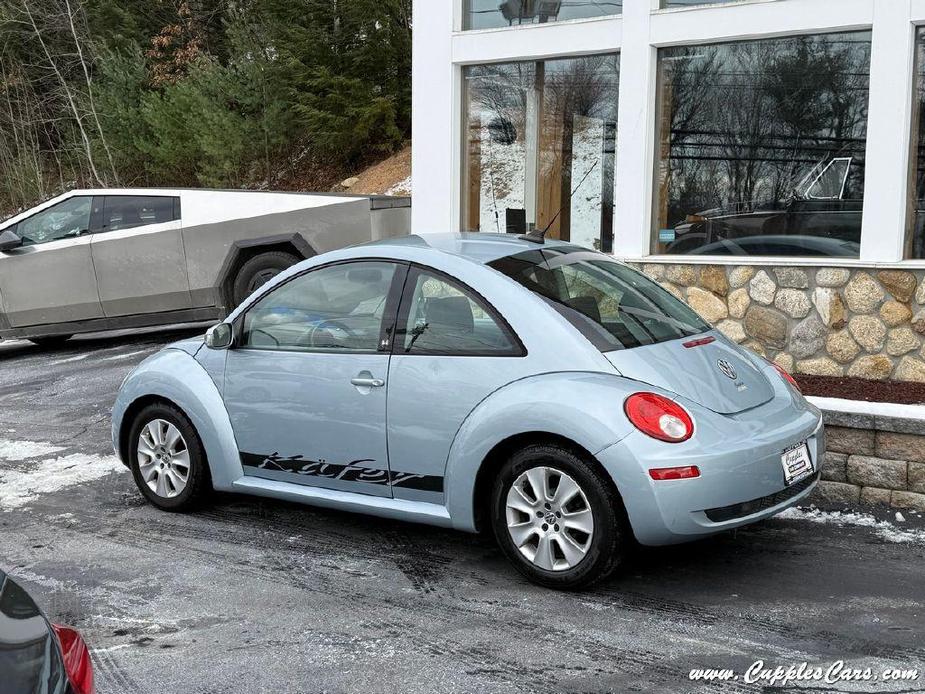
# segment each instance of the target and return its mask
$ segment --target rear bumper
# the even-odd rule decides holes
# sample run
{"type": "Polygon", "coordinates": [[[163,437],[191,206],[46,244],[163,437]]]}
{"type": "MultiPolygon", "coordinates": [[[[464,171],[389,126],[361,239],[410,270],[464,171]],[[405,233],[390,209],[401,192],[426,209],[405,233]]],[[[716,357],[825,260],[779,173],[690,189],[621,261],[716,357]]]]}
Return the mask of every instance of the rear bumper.
{"type": "Polygon", "coordinates": [[[820,412],[801,399],[791,398],[788,393],[748,413],[728,417],[711,413],[696,413],[695,437],[682,444],[669,444],[657,441],[637,431],[596,455],[612,476],[622,496],[633,532],[640,543],[646,545],[668,545],[693,540],[770,517],[804,500],[815,488],[825,447],[825,434],[820,412]],[[806,440],[816,472],[812,477],[787,487],[780,456],[785,448],[806,440]],[[701,473],[700,478],[654,482],[648,475],[649,468],[696,465],[701,473]]]}

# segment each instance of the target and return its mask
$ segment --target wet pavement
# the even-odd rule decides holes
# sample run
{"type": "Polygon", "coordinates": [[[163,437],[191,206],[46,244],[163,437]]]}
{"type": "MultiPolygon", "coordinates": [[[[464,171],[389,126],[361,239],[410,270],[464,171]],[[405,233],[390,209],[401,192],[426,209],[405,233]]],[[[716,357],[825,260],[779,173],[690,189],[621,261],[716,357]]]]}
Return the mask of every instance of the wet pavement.
{"type": "Polygon", "coordinates": [[[165,514],[147,506],[111,450],[108,413],[120,383],[133,366],[167,342],[200,332],[202,328],[80,338],[51,351],[18,342],[0,343],[0,565],[24,585],[55,620],[78,627],[92,647],[98,692],[520,692],[779,691],[744,681],[744,671],[759,658],[770,668],[807,662],[827,667],[840,660],[878,675],[886,668],[919,669],[919,680],[857,683],[790,682],[781,691],[925,691],[925,518],[882,511],[879,526],[865,527],[845,518],[798,513],[691,545],[634,551],[630,566],[607,584],[584,593],[557,593],[530,585],[514,572],[488,538],[244,496],[220,496],[194,515],[165,514]],[[729,668],[739,677],[719,684],[690,680],[694,668],[729,668]]]}

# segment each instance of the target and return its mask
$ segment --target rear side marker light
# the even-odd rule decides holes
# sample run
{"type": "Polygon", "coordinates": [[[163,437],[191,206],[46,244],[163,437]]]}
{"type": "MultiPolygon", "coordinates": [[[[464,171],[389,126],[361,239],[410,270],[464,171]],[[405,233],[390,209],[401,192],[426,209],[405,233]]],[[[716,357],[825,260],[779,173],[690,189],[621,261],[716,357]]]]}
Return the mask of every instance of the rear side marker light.
{"type": "Polygon", "coordinates": [[[652,479],[658,481],[688,479],[700,477],[700,472],[698,466],[684,466],[682,467],[677,467],[653,469],[649,469],[649,474],[652,479]]]}
{"type": "Polygon", "coordinates": [[[653,438],[670,443],[680,443],[690,438],[693,433],[693,421],[685,409],[675,402],[663,396],[649,392],[641,392],[629,396],[624,403],[625,413],[632,424],[643,433],[653,438]]]}
{"type": "Polygon", "coordinates": [[[95,694],[92,665],[88,648],[79,633],[75,630],[69,627],[53,624],[52,626],[60,645],[64,667],[71,685],[76,694],[95,694]]]}
{"type": "Polygon", "coordinates": [[[710,336],[712,337],[708,337],[697,339],[682,343],[683,348],[692,348],[701,346],[709,344],[715,342],[715,337],[710,336]]]}

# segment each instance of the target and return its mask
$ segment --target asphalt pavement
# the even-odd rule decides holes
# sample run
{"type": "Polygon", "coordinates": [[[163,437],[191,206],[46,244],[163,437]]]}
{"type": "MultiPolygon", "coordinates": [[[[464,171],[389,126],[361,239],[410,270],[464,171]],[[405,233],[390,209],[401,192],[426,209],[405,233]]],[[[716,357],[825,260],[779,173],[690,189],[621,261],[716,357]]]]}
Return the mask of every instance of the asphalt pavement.
{"type": "Polygon", "coordinates": [[[634,551],[630,566],[604,586],[582,593],[559,593],[533,586],[517,575],[488,538],[244,496],[217,496],[207,508],[190,516],[159,512],[145,503],[109,445],[109,411],[122,378],[142,359],[170,341],[201,332],[202,328],[82,337],[50,351],[24,342],[0,343],[0,566],[22,582],[54,620],[78,627],[92,647],[99,694],[259,692],[450,692],[925,691],[925,518],[883,510],[871,516],[799,511],[693,545],[634,551]],[[769,668],[807,663],[827,668],[839,661],[879,677],[865,682],[797,681],[779,687],[745,681],[745,671],[759,659],[769,668]],[[731,669],[737,678],[720,683],[690,680],[692,669],[731,669]],[[918,680],[883,682],[884,669],[919,669],[918,680]]]}

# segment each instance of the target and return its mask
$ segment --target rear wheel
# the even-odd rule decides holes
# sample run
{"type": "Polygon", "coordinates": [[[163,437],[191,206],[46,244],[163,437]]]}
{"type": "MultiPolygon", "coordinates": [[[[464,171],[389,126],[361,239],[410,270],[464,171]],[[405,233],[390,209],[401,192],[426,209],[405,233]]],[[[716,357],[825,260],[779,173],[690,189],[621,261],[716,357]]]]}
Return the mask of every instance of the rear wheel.
{"type": "Polygon", "coordinates": [[[566,448],[554,445],[532,445],[514,454],[502,467],[494,485],[492,497],[492,520],[495,536],[501,548],[516,568],[530,580],[544,586],[561,589],[578,589],[604,579],[620,565],[627,542],[620,499],[609,481],[584,459],[566,448]]]}
{"type": "Polygon", "coordinates": [[[232,292],[234,303],[238,305],[254,292],[281,272],[299,262],[301,258],[293,254],[281,251],[271,251],[256,256],[246,261],[239,270],[234,281],[232,292]]]}
{"type": "Polygon", "coordinates": [[[199,504],[212,487],[208,467],[200,439],[192,425],[183,413],[171,405],[164,403],[157,403],[144,408],[133,423],[130,434],[128,450],[130,466],[137,486],[147,500],[160,509],[172,511],[187,511],[199,504]]]}
{"type": "Polygon", "coordinates": [[[42,337],[28,338],[30,342],[40,347],[49,348],[57,347],[62,345],[72,337],[72,335],[55,335],[53,336],[46,336],[42,337]]]}

